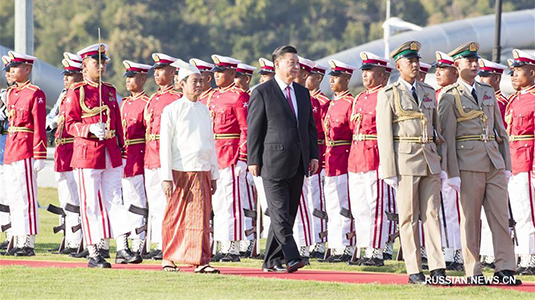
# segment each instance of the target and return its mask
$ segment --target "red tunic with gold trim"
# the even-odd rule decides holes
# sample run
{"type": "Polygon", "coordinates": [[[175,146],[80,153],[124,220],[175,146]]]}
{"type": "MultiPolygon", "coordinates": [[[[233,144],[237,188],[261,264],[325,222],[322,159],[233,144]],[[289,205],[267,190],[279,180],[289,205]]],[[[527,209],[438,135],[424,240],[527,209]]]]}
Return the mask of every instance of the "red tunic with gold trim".
{"type": "Polygon", "coordinates": [[[349,172],[356,173],[374,171],[378,170],[379,162],[379,158],[377,142],[376,117],[376,113],[377,95],[382,86],[378,86],[367,90],[359,94],[353,103],[350,126],[353,134],[353,139],[350,150],[348,168],[349,172]]]}
{"type": "Polygon", "coordinates": [[[124,135],[125,147],[122,158],[126,160],[123,171],[123,177],[126,178],[144,174],[145,137],[146,132],[146,128],[144,124],[144,110],[149,100],[149,98],[144,91],[136,96],[131,96],[123,98],[121,105],[121,116],[124,135]]]}
{"type": "Polygon", "coordinates": [[[506,110],[505,118],[507,125],[507,130],[509,137],[509,141],[512,163],[512,173],[517,174],[521,172],[533,171],[533,166],[535,123],[535,85],[527,89],[517,92],[510,97],[506,110]]]}
{"type": "Polygon", "coordinates": [[[73,147],[74,137],[68,133],[65,125],[66,113],[66,108],[67,104],[65,100],[68,90],[65,90],[60,97],[58,108],[57,124],[58,126],[55,135],[55,172],[67,172],[73,170],[71,166],[73,151],[73,147]]]}
{"type": "Polygon", "coordinates": [[[319,104],[319,116],[313,110],[313,115],[315,119],[317,132],[318,132],[319,161],[319,168],[318,172],[321,171],[321,168],[325,168],[325,136],[323,128],[323,122],[331,100],[318,89],[311,93],[311,98],[314,110],[314,103],[313,98],[317,100],[319,104]]]}
{"type": "Polygon", "coordinates": [[[46,119],[46,97],[44,93],[38,86],[34,85],[28,81],[22,84],[16,84],[9,88],[6,93],[6,99],[7,115],[9,118],[9,133],[6,142],[4,156],[4,164],[8,164],[29,158],[40,159],[46,159],[46,131],[45,127],[46,119]]]}
{"type": "Polygon", "coordinates": [[[246,123],[249,95],[233,84],[232,83],[229,87],[219,88],[207,99],[207,105],[212,116],[216,150],[218,161],[218,168],[223,169],[229,167],[237,163],[238,159],[247,162],[247,156],[246,138],[247,134],[247,123],[246,123]]]}
{"type": "Polygon", "coordinates": [[[500,90],[499,90],[495,92],[495,96],[498,103],[502,118],[502,120],[505,127],[506,125],[505,118],[506,108],[509,101],[501,92],[500,90]]]}
{"type": "Polygon", "coordinates": [[[164,88],[159,88],[158,91],[151,96],[146,105],[144,112],[144,124],[146,127],[146,150],[144,160],[144,167],[148,169],[153,169],[160,168],[160,163],[159,146],[160,148],[159,138],[161,118],[161,114],[166,106],[182,97],[181,93],[174,90],[172,85],[164,88]]]}
{"type": "Polygon", "coordinates": [[[215,90],[214,88],[210,87],[209,89],[201,93],[201,95],[199,97],[199,101],[205,105],[206,105],[209,97],[215,90]]]}
{"type": "Polygon", "coordinates": [[[345,91],[333,99],[330,103],[324,121],[324,129],[326,140],[325,167],[325,176],[337,176],[347,174],[348,170],[348,165],[349,151],[351,146],[352,134],[350,126],[352,104],[353,104],[354,99],[349,91],[345,91]]]}
{"type": "Polygon", "coordinates": [[[121,153],[124,145],[123,134],[120,116],[120,109],[116,97],[116,89],[112,84],[103,82],[101,86],[101,103],[99,97],[99,88],[98,84],[86,78],[83,82],[77,83],[73,85],[69,89],[65,100],[66,104],[66,110],[65,125],[68,133],[74,136],[73,155],[71,163],[71,167],[75,168],[90,169],[106,169],[106,151],[108,152],[111,162],[113,168],[120,167],[122,163],[121,153]],[[90,132],[90,126],[102,121],[105,125],[106,135],[104,139],[100,140],[90,132]]]}

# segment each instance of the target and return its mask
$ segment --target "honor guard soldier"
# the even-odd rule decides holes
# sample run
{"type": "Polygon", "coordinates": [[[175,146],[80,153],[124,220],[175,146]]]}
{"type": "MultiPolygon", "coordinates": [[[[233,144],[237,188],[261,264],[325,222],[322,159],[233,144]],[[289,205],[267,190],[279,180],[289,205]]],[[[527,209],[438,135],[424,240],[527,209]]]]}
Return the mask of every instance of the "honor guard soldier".
{"type": "Polygon", "coordinates": [[[200,102],[206,105],[207,98],[211,93],[215,91],[212,85],[213,77],[213,73],[212,68],[213,70],[214,65],[212,64],[196,58],[189,59],[190,64],[197,67],[197,68],[201,73],[203,82],[202,83],[202,87],[203,91],[199,98],[200,102]]]}
{"type": "Polygon", "coordinates": [[[496,271],[493,277],[501,283],[512,284],[520,284],[519,280],[514,279],[515,260],[513,244],[509,234],[508,222],[507,183],[511,174],[511,162],[508,139],[492,86],[475,81],[479,67],[478,43],[468,42],[447,54],[453,58],[460,77],[457,82],[443,89],[439,101],[439,112],[441,125],[447,146],[447,166],[448,184],[460,192],[461,240],[466,275],[475,283],[483,283],[482,267],[479,261],[480,249],[480,223],[481,209],[483,205],[491,229],[496,259],[496,271]]]}
{"type": "Polygon", "coordinates": [[[512,176],[509,183],[510,206],[516,223],[516,237],[518,244],[515,248],[515,253],[521,258],[516,272],[522,275],[535,275],[535,198],[532,193],[534,185],[532,181],[534,156],[535,112],[535,57],[521,50],[513,49],[513,80],[519,91],[512,95],[508,104],[505,117],[510,143],[512,162],[512,176]]]}
{"type": "Polygon", "coordinates": [[[123,63],[126,69],[123,75],[126,79],[126,89],[130,92],[130,96],[123,98],[121,105],[121,116],[125,147],[123,153],[123,171],[122,178],[123,200],[124,206],[130,209],[130,221],[131,231],[129,237],[132,241],[132,250],[137,253],[141,254],[145,245],[145,239],[147,232],[147,202],[144,177],[144,171],[145,141],[146,128],[144,122],[144,110],[149,100],[149,98],[143,89],[146,82],[148,73],[152,66],[125,60],[123,63]]]}
{"type": "Polygon", "coordinates": [[[79,199],[78,188],[76,184],[75,175],[71,166],[73,151],[73,145],[74,139],[72,135],[68,133],[65,125],[66,111],[66,100],[67,91],[72,85],[83,81],[82,68],[82,58],[75,54],[71,53],[65,52],[62,62],[64,70],[62,71],[64,84],[64,88],[61,93],[54,107],[47,116],[47,130],[55,130],[55,145],[54,166],[55,176],[58,187],[58,196],[60,203],[60,207],[65,211],[65,216],[63,221],[65,233],[65,244],[63,249],[58,249],[61,254],[68,254],[75,253],[79,247],[82,239],[82,232],[81,228],[79,210],[80,203],[79,199]],[[72,210],[67,208],[67,206],[78,209],[72,210]]]}
{"type": "Polygon", "coordinates": [[[213,126],[220,178],[217,183],[218,188],[213,197],[214,225],[214,240],[221,242],[221,250],[222,256],[215,256],[213,260],[236,262],[240,261],[239,254],[239,241],[245,239],[245,227],[241,195],[243,191],[247,189],[246,174],[247,167],[246,163],[247,157],[246,143],[247,127],[246,118],[249,95],[236,86],[234,82],[237,67],[240,61],[233,58],[213,54],[215,83],[219,88],[207,99],[207,105],[212,115],[213,126]]]}
{"type": "Polygon", "coordinates": [[[425,82],[426,75],[428,74],[430,69],[433,66],[426,63],[420,62],[420,69],[419,81],[424,82],[425,82]]]}
{"type": "MultiPolygon", "coordinates": [[[[453,270],[462,271],[464,268],[462,259],[460,230],[459,207],[459,196],[457,191],[448,184],[446,180],[443,180],[441,189],[444,212],[441,211],[439,215],[441,223],[446,225],[442,227],[442,242],[446,265],[447,270],[453,270]]],[[[436,51],[436,61],[433,65],[435,68],[435,75],[437,83],[439,87],[436,91],[436,100],[440,101],[440,93],[443,88],[456,82],[458,78],[458,73],[451,57],[444,52],[436,51]]]]}
{"type": "Polygon", "coordinates": [[[351,109],[354,99],[348,88],[350,79],[356,67],[336,60],[330,60],[331,71],[329,75],[331,88],[336,95],[330,103],[324,119],[324,128],[326,149],[325,154],[325,198],[328,217],[328,240],[332,255],[327,258],[327,262],[346,262],[350,260],[353,254],[355,238],[349,236],[354,230],[353,218],[351,214],[351,206],[348,187],[348,159],[352,135],[350,127],[351,109]]]}
{"type": "Polygon", "coordinates": [[[257,68],[243,63],[239,63],[236,70],[236,76],[234,81],[235,85],[244,91],[250,96],[251,93],[250,88],[251,79],[256,69],[257,68]]]}
{"type": "Polygon", "coordinates": [[[383,250],[389,237],[387,233],[387,217],[385,211],[385,204],[394,201],[395,191],[378,177],[379,157],[377,144],[376,115],[377,94],[382,87],[386,75],[385,70],[389,59],[383,58],[369,52],[361,52],[362,64],[362,79],[366,90],[358,95],[353,103],[350,124],[353,133],[348,165],[349,177],[349,189],[352,211],[355,222],[357,241],[357,249],[366,248],[365,255],[358,263],[367,266],[384,266],[383,250]]]}
{"type": "Polygon", "coordinates": [[[325,173],[325,162],[324,158],[325,150],[325,135],[323,129],[324,118],[331,100],[319,89],[328,67],[315,62],[311,71],[306,80],[306,86],[310,93],[311,99],[314,102],[312,98],[319,102],[319,117],[316,111],[313,118],[315,118],[318,135],[319,159],[319,168],[317,173],[305,179],[308,187],[307,197],[309,202],[309,206],[313,213],[312,221],[313,225],[313,246],[310,253],[310,257],[315,258],[325,258],[325,244],[327,241],[327,214],[324,189],[325,173]]]}
{"type": "Polygon", "coordinates": [[[507,97],[501,92],[500,85],[501,80],[503,72],[508,67],[482,58],[479,60],[480,70],[478,74],[481,82],[490,85],[494,88],[495,92],[495,96],[498,103],[504,124],[505,126],[505,112],[508,101],[507,97]]]}
{"type": "Polygon", "coordinates": [[[7,194],[5,184],[5,175],[3,165],[5,146],[8,133],[8,125],[9,121],[7,117],[6,96],[7,89],[12,85],[13,81],[11,80],[9,64],[11,57],[7,56],[2,56],[3,70],[5,73],[5,77],[8,88],[0,90],[0,204],[2,209],[0,211],[0,231],[5,232],[6,236],[5,240],[0,245],[0,249],[3,250],[7,249],[12,240],[9,206],[7,200],[7,194]]]}
{"type": "Polygon", "coordinates": [[[103,44],[95,44],[80,50],[77,54],[83,59],[82,64],[84,77],[84,81],[72,85],[67,92],[65,103],[65,126],[68,134],[74,137],[72,162],[70,166],[74,169],[76,183],[79,191],[83,238],[89,253],[88,267],[108,268],[112,267],[101,255],[97,248],[101,240],[111,238],[112,232],[117,244],[116,263],[140,263],[142,259],[139,255],[133,254],[128,247],[127,234],[131,230],[128,222],[129,218],[127,209],[123,204],[121,186],[122,163],[121,154],[124,143],[119,106],[116,97],[116,90],[111,84],[102,82],[102,77],[105,73],[108,59],[106,55],[107,46],[103,44]]]}
{"type": "Polygon", "coordinates": [[[260,58],[259,61],[260,67],[260,71],[259,69],[258,74],[260,74],[259,84],[261,84],[272,79],[273,78],[275,74],[273,62],[269,60],[264,58],[260,58]]]}
{"type": "MultiPolygon", "coordinates": [[[[310,257],[310,246],[314,244],[313,237],[314,235],[312,219],[311,202],[310,197],[314,196],[318,196],[318,181],[312,182],[310,177],[305,177],[303,184],[303,188],[293,228],[293,233],[294,239],[300,251],[300,256],[307,261],[310,257]],[[311,192],[316,193],[313,196],[311,192]],[[313,192],[310,188],[315,189],[313,192]]],[[[299,64],[299,72],[294,82],[305,87],[308,76],[310,75],[315,63],[310,60],[300,56],[298,56],[299,64]]],[[[313,115],[317,130],[320,129],[323,135],[321,119],[321,107],[320,103],[316,98],[310,97],[313,115]]],[[[314,175],[317,180],[318,173],[314,175]]]]}
{"type": "Polygon", "coordinates": [[[5,174],[9,174],[4,180],[11,217],[11,227],[12,233],[16,238],[16,246],[7,254],[18,256],[35,256],[34,249],[35,238],[38,232],[37,173],[45,167],[46,151],[46,132],[45,128],[46,110],[46,98],[44,93],[41,89],[30,82],[30,76],[36,57],[9,51],[10,60],[9,64],[11,80],[15,83],[7,90],[5,103],[9,120],[9,126],[4,155],[3,168],[5,174]]]}
{"type": "MultiPolygon", "coordinates": [[[[241,191],[242,206],[243,208],[245,219],[245,225],[244,229],[245,239],[240,242],[240,256],[244,257],[248,257],[250,256],[254,246],[254,242],[255,238],[253,224],[256,220],[256,215],[254,212],[256,211],[255,204],[256,203],[254,187],[253,177],[247,169],[246,172],[246,182],[247,186],[246,189],[241,191]]],[[[234,80],[235,85],[251,96],[250,82],[256,68],[247,64],[239,63],[236,69],[236,76],[234,80]]]]}
{"type": "Polygon", "coordinates": [[[418,223],[421,218],[424,227],[427,250],[432,281],[439,282],[446,279],[444,258],[441,249],[440,225],[438,215],[440,203],[441,164],[437,144],[441,139],[435,100],[435,91],[428,85],[419,81],[419,51],[422,45],[416,41],[410,41],[402,44],[390,53],[400,74],[399,80],[379,91],[377,98],[376,117],[380,166],[379,177],[396,190],[400,229],[401,244],[410,284],[425,284],[425,277],[423,273],[419,239],[419,228],[418,223]]]}
{"type": "Polygon", "coordinates": [[[153,66],[155,83],[159,86],[158,91],[151,96],[144,110],[144,124],[146,128],[146,148],[144,160],[144,164],[145,184],[149,209],[150,229],[151,227],[150,238],[151,242],[156,243],[157,247],[143,258],[150,258],[158,260],[162,260],[162,224],[167,203],[166,197],[161,187],[159,145],[160,119],[162,112],[166,106],[181,98],[182,94],[173,89],[173,81],[176,68],[170,65],[177,59],[168,55],[160,53],[153,53],[152,57],[155,63],[153,66]]]}

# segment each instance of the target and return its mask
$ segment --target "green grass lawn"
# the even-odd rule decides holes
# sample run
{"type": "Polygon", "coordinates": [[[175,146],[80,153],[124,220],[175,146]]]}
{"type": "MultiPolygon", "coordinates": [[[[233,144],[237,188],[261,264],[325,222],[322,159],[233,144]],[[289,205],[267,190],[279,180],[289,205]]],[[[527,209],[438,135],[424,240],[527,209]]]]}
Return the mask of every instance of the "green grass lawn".
{"type": "MultiPolygon", "coordinates": [[[[83,268],[68,269],[56,268],[32,268],[21,266],[0,267],[0,299],[24,299],[119,298],[161,298],[171,296],[182,298],[221,298],[225,299],[278,298],[286,299],[291,298],[299,299],[306,298],[380,298],[384,299],[397,298],[475,298],[502,299],[506,297],[533,299],[531,294],[486,287],[449,288],[424,287],[404,285],[357,284],[286,280],[218,275],[208,275],[131,270],[98,270],[83,268]]],[[[53,234],[52,227],[58,223],[58,217],[40,209],[40,233],[37,238],[36,249],[37,256],[31,259],[48,260],[85,261],[55,254],[49,254],[46,250],[57,246],[62,236],[53,234]]],[[[309,269],[405,273],[404,263],[394,261],[387,261],[384,267],[378,268],[351,266],[339,264],[320,263],[313,260],[309,269]]],[[[46,208],[49,203],[57,204],[57,193],[55,189],[39,189],[38,197],[41,206],[46,208]]],[[[261,260],[245,259],[240,263],[215,263],[214,266],[261,267],[261,260]]],[[[535,276],[521,278],[524,280],[535,281],[535,276]]],[[[460,272],[448,272],[449,275],[462,276],[460,272]]],[[[158,262],[145,260],[144,264],[158,264],[158,262]]],[[[485,275],[492,275],[492,270],[485,270],[485,275]]],[[[114,255],[114,242],[112,241],[112,260],[114,255]]]]}

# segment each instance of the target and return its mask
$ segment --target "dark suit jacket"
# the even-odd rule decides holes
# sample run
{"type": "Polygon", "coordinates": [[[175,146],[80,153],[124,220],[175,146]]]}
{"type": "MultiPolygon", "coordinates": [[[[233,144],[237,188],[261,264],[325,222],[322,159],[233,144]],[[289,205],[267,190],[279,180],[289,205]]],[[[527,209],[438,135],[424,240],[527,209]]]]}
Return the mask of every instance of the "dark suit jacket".
{"type": "Polygon", "coordinates": [[[299,159],[301,159],[306,173],[311,159],[318,159],[319,153],[317,142],[317,132],[312,112],[309,90],[299,84],[293,83],[298,109],[298,123],[287,100],[276,81],[273,79],[260,85],[253,90],[249,103],[247,120],[248,128],[247,140],[248,156],[248,165],[260,165],[260,174],[263,178],[276,180],[292,178],[299,169],[299,159]]]}

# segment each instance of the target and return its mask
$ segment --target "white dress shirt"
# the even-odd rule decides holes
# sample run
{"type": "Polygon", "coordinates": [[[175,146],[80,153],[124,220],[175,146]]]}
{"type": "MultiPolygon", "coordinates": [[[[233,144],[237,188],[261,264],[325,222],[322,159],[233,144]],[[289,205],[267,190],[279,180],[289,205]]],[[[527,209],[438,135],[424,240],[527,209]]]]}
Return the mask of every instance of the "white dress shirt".
{"type": "Polygon", "coordinates": [[[399,78],[399,79],[406,87],[408,91],[412,93],[412,89],[414,86],[415,91],[417,91],[416,80],[417,82],[416,78],[411,86],[411,84],[400,77],[399,78]]]}
{"type": "Polygon", "coordinates": [[[287,98],[287,93],[286,89],[289,85],[290,89],[290,94],[296,118],[297,119],[298,114],[298,110],[296,97],[295,92],[293,85],[293,82],[288,85],[277,76],[279,75],[275,75],[275,80],[279,86],[281,90],[284,97],[287,98]]]}
{"type": "Polygon", "coordinates": [[[173,180],[172,170],[185,172],[200,171],[211,171],[211,179],[216,181],[219,177],[212,122],[208,108],[198,101],[193,103],[184,96],[166,107],[161,115],[160,144],[161,180],[173,180]]]}
{"type": "MultiPolygon", "coordinates": [[[[474,90],[476,85],[476,83],[475,79],[473,85],[470,85],[463,80],[461,79],[457,80],[462,83],[467,89],[470,94],[472,93],[472,90],[474,90]]],[[[477,91],[476,89],[476,93],[477,95],[477,91]]]]}

